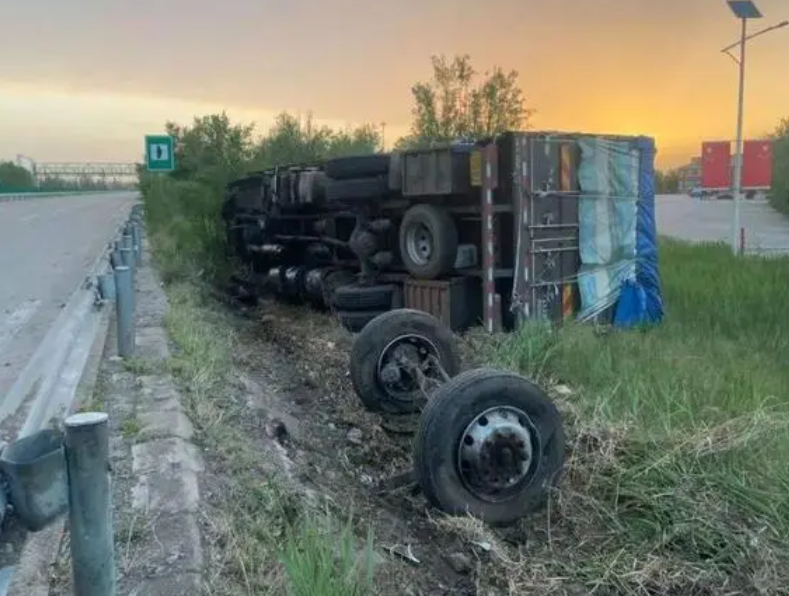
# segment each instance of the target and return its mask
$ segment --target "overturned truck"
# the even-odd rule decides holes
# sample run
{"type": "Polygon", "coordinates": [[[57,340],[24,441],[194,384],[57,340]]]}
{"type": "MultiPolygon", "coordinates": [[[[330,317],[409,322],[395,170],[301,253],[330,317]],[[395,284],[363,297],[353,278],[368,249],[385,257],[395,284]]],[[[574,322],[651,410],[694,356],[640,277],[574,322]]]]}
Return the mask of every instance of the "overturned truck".
{"type": "Polygon", "coordinates": [[[524,319],[595,320],[624,325],[658,321],[662,316],[654,214],[654,143],[651,138],[545,132],[510,132],[474,143],[456,143],[427,149],[337,158],[317,163],[285,165],[248,175],[229,184],[223,210],[229,249],[247,265],[245,275],[237,276],[238,290],[247,294],[269,291],[333,310],[346,327],[357,332],[378,314],[400,306],[430,313],[455,332],[481,322],[490,330],[511,329],[524,319]]]}
{"type": "Polygon", "coordinates": [[[451,514],[471,514],[492,525],[508,524],[543,506],[558,480],[565,460],[565,434],[559,411],[542,388],[514,373],[481,368],[461,373],[458,349],[453,333],[481,321],[489,331],[514,327],[523,320],[598,320],[625,326],[658,321],[662,316],[654,217],[654,142],[649,138],[550,133],[510,133],[471,144],[458,143],[429,149],[331,159],[320,163],[287,165],[251,174],[230,184],[223,210],[230,250],[247,266],[237,280],[238,292],[253,296],[268,291],[334,311],[346,327],[357,332],[349,360],[350,378],[364,408],[387,415],[419,415],[413,447],[413,469],[386,481],[385,486],[417,485],[431,505],[451,514]]]}

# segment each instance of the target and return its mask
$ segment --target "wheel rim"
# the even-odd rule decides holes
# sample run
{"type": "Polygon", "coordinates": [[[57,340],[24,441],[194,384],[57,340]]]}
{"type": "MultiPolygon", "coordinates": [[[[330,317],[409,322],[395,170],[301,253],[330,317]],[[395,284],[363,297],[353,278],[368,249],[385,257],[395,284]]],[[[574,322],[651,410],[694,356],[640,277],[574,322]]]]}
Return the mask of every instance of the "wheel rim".
{"type": "Polygon", "coordinates": [[[438,371],[440,364],[439,352],[435,344],[424,336],[415,334],[406,334],[398,337],[391,341],[382,351],[377,363],[376,376],[380,388],[389,396],[399,401],[408,402],[413,402],[424,396],[422,389],[425,380],[440,380],[441,376],[438,371]]]}
{"type": "Polygon", "coordinates": [[[426,265],[430,260],[434,252],[434,239],[431,231],[425,224],[419,223],[415,223],[410,226],[406,232],[406,251],[410,260],[414,263],[420,266],[426,265]]]}
{"type": "Polygon", "coordinates": [[[529,486],[534,477],[540,458],[541,447],[538,434],[528,415],[520,409],[510,406],[497,406],[486,410],[474,418],[460,436],[457,454],[457,467],[462,480],[467,489],[480,499],[490,502],[499,502],[511,499],[529,486]]]}

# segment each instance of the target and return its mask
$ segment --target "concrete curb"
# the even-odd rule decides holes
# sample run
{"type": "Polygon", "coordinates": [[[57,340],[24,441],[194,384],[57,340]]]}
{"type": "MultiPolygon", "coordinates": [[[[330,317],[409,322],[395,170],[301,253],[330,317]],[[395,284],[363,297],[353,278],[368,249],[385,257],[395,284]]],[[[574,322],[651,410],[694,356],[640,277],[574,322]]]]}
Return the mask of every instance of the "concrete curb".
{"type": "MultiPolygon", "coordinates": [[[[185,596],[202,593],[203,552],[197,514],[200,501],[199,475],[204,469],[199,449],[190,441],[195,431],[181,403],[181,395],[171,374],[166,370],[137,376],[138,393],[136,403],[139,426],[132,449],[132,509],[149,522],[151,535],[144,548],[149,554],[148,564],[158,568],[157,572],[138,579],[128,592],[129,596],[185,596]]],[[[167,297],[157,274],[151,265],[151,255],[146,251],[143,265],[137,273],[137,339],[136,356],[155,362],[167,361],[170,357],[169,340],[164,325],[167,297]]]]}

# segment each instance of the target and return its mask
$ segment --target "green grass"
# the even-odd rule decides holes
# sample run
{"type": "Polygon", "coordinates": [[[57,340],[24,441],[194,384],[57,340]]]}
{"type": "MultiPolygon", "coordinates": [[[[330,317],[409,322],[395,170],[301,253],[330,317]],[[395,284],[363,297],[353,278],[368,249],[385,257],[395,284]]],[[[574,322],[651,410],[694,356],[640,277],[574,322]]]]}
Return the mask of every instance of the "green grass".
{"type": "Polygon", "coordinates": [[[196,440],[212,458],[212,469],[221,472],[221,502],[203,512],[215,547],[209,572],[211,594],[291,596],[365,596],[372,593],[372,539],[370,535],[360,550],[350,525],[340,526],[329,513],[313,511],[263,463],[265,458],[253,436],[245,434],[243,420],[249,416],[244,404],[234,400],[230,381],[236,337],[225,315],[203,299],[197,286],[183,283],[169,287],[170,306],[166,320],[168,331],[180,350],[171,362],[171,369],[184,387],[187,411],[197,430],[196,440]]]}
{"type": "Polygon", "coordinates": [[[157,263],[161,274],[166,282],[181,282],[202,277],[218,283],[227,275],[227,261],[225,257],[226,243],[224,224],[220,216],[223,195],[221,191],[193,181],[176,180],[161,176],[141,184],[146,211],[149,233],[155,239],[157,263]]]}
{"type": "Polygon", "coordinates": [[[142,429],[139,420],[135,414],[129,414],[122,422],[120,428],[122,436],[127,440],[136,438],[142,429]]]}
{"type": "Polygon", "coordinates": [[[693,246],[664,239],[660,256],[667,315],[663,325],[648,331],[597,333],[590,326],[570,326],[554,333],[538,326],[489,342],[488,361],[498,366],[518,370],[543,382],[564,383],[573,391],[564,401],[573,450],[560,500],[561,525],[581,541],[565,545],[569,552],[546,552],[547,575],[558,574],[589,589],[598,586],[622,594],[658,593],[740,593],[784,593],[789,577],[789,411],[789,259],[733,258],[726,247],[717,245],[693,246]]]}

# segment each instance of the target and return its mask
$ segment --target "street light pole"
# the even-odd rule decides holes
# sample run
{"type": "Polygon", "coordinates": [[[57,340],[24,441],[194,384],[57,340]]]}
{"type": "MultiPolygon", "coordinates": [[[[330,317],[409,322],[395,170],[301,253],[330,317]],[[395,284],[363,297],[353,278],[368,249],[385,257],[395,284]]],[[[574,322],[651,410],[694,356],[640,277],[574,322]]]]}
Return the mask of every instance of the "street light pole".
{"type": "Polygon", "coordinates": [[[745,66],[746,53],[747,19],[741,18],[742,25],[740,45],[739,74],[739,89],[738,106],[737,127],[735,147],[734,181],[734,209],[732,239],[732,250],[735,255],[739,254],[739,245],[741,222],[742,186],[743,154],[743,133],[745,66]]]}
{"type": "Polygon", "coordinates": [[[743,131],[746,42],[751,39],[779,28],[789,26],[789,21],[785,21],[747,36],[747,19],[758,19],[763,17],[753,0],[727,0],[727,4],[736,17],[741,20],[741,37],[739,43],[734,43],[721,50],[739,63],[739,86],[737,124],[733,188],[734,193],[733,202],[734,206],[733,213],[732,248],[735,255],[739,254],[738,242],[740,237],[741,217],[743,158],[743,131]],[[739,61],[728,51],[737,45],[740,45],[740,56],[739,61]]]}

